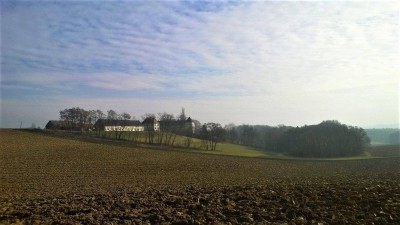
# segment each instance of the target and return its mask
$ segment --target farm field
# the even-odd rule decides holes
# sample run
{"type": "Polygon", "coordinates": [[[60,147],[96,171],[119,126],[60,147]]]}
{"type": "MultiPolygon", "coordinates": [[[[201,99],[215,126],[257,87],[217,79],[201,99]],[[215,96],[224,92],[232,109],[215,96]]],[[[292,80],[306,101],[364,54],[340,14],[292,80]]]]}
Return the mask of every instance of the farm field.
{"type": "MultiPolygon", "coordinates": [[[[105,142],[93,143],[15,130],[0,130],[0,224],[20,223],[25,224],[207,224],[385,224],[400,224],[400,158],[386,149],[388,158],[373,158],[360,160],[320,161],[255,158],[256,153],[250,157],[239,157],[164,150],[148,149],[142,147],[120,146],[105,142]]],[[[231,148],[235,151],[235,146],[224,146],[224,152],[231,148]]]]}

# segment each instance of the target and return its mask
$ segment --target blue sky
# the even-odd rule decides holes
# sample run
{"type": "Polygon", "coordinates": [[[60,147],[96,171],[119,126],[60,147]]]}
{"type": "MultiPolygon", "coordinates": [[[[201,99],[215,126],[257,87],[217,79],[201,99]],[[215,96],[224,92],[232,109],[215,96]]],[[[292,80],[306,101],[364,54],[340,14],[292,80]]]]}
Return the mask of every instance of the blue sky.
{"type": "Polygon", "coordinates": [[[382,126],[393,127],[399,124],[399,23],[398,2],[358,2],[228,1],[203,2],[195,1],[59,1],[1,1],[1,127],[19,127],[21,120],[26,127],[34,123],[43,127],[48,120],[58,118],[58,111],[70,107],[81,107],[88,109],[114,110],[129,113],[137,118],[146,113],[168,112],[178,114],[183,106],[187,114],[203,122],[262,124],[275,125],[280,124],[295,125],[313,124],[330,119],[336,119],[343,123],[365,127],[382,126]]]}

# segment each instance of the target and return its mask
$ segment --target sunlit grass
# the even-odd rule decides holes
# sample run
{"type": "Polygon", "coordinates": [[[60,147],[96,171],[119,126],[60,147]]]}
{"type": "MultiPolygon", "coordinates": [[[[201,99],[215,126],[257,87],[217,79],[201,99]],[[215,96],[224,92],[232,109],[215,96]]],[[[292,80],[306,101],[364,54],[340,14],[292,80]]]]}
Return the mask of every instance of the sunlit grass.
{"type": "Polygon", "coordinates": [[[199,150],[197,151],[209,154],[228,155],[234,156],[251,157],[265,157],[269,156],[266,153],[266,152],[249,147],[245,146],[232,144],[226,143],[219,143],[215,151],[211,151],[199,150]]]}
{"type": "MultiPolygon", "coordinates": [[[[273,151],[260,150],[245,146],[226,143],[220,143],[215,151],[196,150],[196,152],[199,152],[207,154],[229,155],[233,156],[252,157],[256,157],[276,159],[299,160],[353,160],[370,159],[383,157],[385,156],[379,154],[375,152],[373,148],[363,152],[362,154],[356,156],[338,157],[328,158],[298,157],[288,156],[281,153],[271,152],[273,151]]],[[[385,152],[386,156],[394,157],[399,156],[396,153],[396,146],[390,148],[391,154],[386,153],[385,152]]],[[[376,150],[379,151],[379,149],[376,150]]]]}
{"type": "MultiPolygon", "coordinates": [[[[284,154],[266,150],[257,149],[247,146],[228,143],[218,143],[216,150],[206,150],[200,146],[202,146],[202,141],[193,137],[190,147],[187,147],[185,142],[188,137],[177,135],[173,147],[169,146],[168,148],[178,150],[178,151],[193,152],[205,154],[224,155],[246,157],[255,157],[276,159],[297,160],[355,160],[388,157],[400,157],[400,150],[399,145],[371,146],[361,154],[356,156],[327,158],[307,157],[297,157],[284,155],[284,154]]],[[[147,137],[146,133],[140,132],[134,133],[125,133],[122,135],[122,139],[129,141],[135,140],[140,143],[145,144],[147,143],[146,139],[147,137]]],[[[109,138],[115,138],[115,134],[102,132],[96,135],[109,138]]],[[[157,139],[155,139],[155,143],[157,143],[157,139]]]]}

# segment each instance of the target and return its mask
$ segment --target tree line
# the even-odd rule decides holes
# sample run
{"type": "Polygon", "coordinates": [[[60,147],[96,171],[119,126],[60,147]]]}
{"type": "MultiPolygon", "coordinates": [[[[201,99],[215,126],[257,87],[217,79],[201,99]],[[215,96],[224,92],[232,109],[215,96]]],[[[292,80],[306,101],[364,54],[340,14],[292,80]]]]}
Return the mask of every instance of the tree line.
{"type": "Polygon", "coordinates": [[[231,124],[225,127],[226,135],[226,140],[232,143],[240,144],[282,153],[288,155],[304,157],[333,157],[357,155],[363,152],[364,148],[370,144],[370,140],[366,133],[362,128],[350,126],[342,124],[337,121],[324,121],[320,124],[300,127],[292,127],[281,125],[276,127],[266,126],[257,126],[245,125],[235,126],[231,124]]]}
{"type": "MultiPolygon", "coordinates": [[[[178,137],[183,140],[184,147],[191,148],[195,137],[200,140],[200,148],[208,150],[216,150],[218,142],[228,142],[286,154],[294,156],[311,157],[325,157],[348,156],[360,154],[366,146],[370,144],[370,139],[366,133],[362,128],[345,125],[333,120],[329,121],[324,121],[320,124],[300,127],[295,127],[280,125],[275,127],[264,125],[239,125],[229,124],[223,127],[218,123],[211,122],[202,124],[198,120],[193,120],[196,129],[194,133],[185,129],[183,122],[188,120],[183,107],[181,113],[176,116],[170,113],[164,112],[156,114],[148,113],[141,116],[142,119],[150,118],[159,121],[161,129],[157,132],[143,132],[141,135],[136,132],[129,132],[128,136],[130,140],[138,142],[140,137],[144,138],[144,143],[169,146],[174,146],[178,137]]],[[[127,121],[136,118],[125,112],[119,113],[111,109],[104,113],[100,110],[87,110],[77,107],[64,109],[60,111],[60,120],[65,121],[68,125],[69,129],[76,130],[93,127],[94,123],[99,119],[122,120],[127,121]]],[[[107,137],[113,136],[114,139],[122,139],[124,131],[109,132],[97,133],[107,137]]]]}
{"type": "Polygon", "coordinates": [[[111,109],[107,111],[107,114],[103,113],[104,112],[98,109],[96,110],[86,110],[82,108],[76,107],[72,108],[68,108],[59,111],[59,115],[60,120],[66,122],[68,130],[78,130],[87,129],[91,128],[98,119],[113,119],[128,120],[132,118],[130,114],[125,112],[119,114],[114,110],[111,109]]]}
{"type": "Polygon", "coordinates": [[[325,121],[317,125],[306,126],[289,130],[283,134],[278,143],[278,151],[284,151],[291,155],[297,156],[314,157],[331,157],[348,156],[359,155],[364,151],[364,147],[370,143],[370,139],[362,128],[348,126],[335,121],[325,121]]]}
{"type": "Polygon", "coordinates": [[[293,127],[283,125],[279,125],[275,127],[266,125],[247,125],[245,124],[237,126],[233,124],[229,124],[224,127],[225,133],[225,141],[236,144],[244,145],[260,149],[264,149],[272,151],[277,151],[277,144],[279,139],[284,132],[290,129],[293,129],[293,127]]]}
{"type": "Polygon", "coordinates": [[[370,138],[372,143],[375,144],[389,144],[393,145],[400,144],[400,131],[399,129],[391,128],[386,128],[384,129],[365,129],[365,130],[367,134],[370,138]]]}
{"type": "MultiPolygon", "coordinates": [[[[223,140],[224,130],[220,124],[216,123],[208,123],[202,124],[197,120],[191,120],[195,125],[195,131],[194,133],[185,128],[185,122],[188,118],[185,113],[185,109],[182,108],[181,113],[176,116],[174,114],[165,112],[155,114],[151,113],[146,113],[140,117],[144,120],[147,119],[156,119],[160,124],[160,128],[157,132],[151,131],[147,131],[140,134],[137,132],[124,132],[124,129],[108,132],[101,132],[98,130],[92,133],[107,138],[119,139],[127,138],[135,142],[139,142],[140,137],[144,138],[144,142],[148,144],[152,144],[170,146],[174,146],[178,136],[183,139],[184,146],[189,148],[193,146],[193,141],[195,137],[201,140],[200,148],[208,150],[216,150],[217,144],[223,140]]],[[[126,112],[118,113],[114,110],[110,109],[105,113],[101,110],[87,110],[77,107],[73,107],[58,111],[60,120],[66,123],[66,130],[92,130],[97,120],[101,119],[118,120],[123,121],[118,124],[122,127],[128,124],[128,120],[135,120],[135,118],[126,112]]]]}

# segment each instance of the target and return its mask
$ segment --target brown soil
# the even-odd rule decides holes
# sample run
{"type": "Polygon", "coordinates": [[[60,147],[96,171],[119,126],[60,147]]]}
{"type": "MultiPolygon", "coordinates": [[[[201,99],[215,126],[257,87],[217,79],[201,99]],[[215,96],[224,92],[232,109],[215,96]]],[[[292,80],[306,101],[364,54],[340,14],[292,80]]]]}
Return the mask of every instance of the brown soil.
{"type": "Polygon", "coordinates": [[[400,224],[400,158],[342,161],[295,161],[232,157],[146,149],[97,143],[91,143],[13,130],[0,130],[0,224],[18,223],[29,224],[161,224],[400,224]]]}

